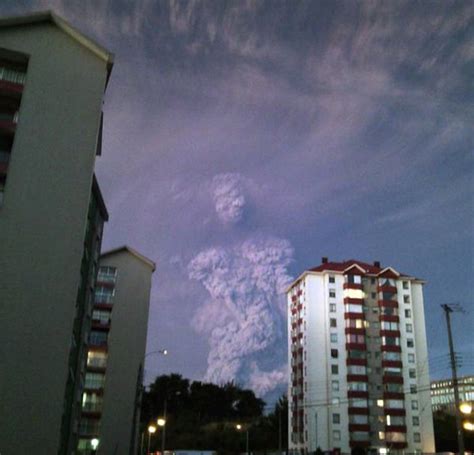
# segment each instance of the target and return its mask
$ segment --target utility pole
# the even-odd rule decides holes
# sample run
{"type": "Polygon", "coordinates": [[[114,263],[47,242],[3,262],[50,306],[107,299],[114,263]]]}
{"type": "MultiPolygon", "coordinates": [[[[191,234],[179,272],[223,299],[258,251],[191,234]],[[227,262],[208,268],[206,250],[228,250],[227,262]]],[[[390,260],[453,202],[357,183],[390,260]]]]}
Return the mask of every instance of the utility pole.
{"type": "Polygon", "coordinates": [[[283,454],[282,453],[282,427],[281,414],[281,410],[282,412],[281,406],[278,407],[279,411],[279,442],[278,440],[279,446],[279,455],[283,454]]]}
{"type": "Polygon", "coordinates": [[[457,375],[456,362],[453,345],[453,341],[452,337],[450,315],[454,310],[450,304],[442,304],[441,306],[445,312],[448,334],[452,374],[452,379],[454,390],[455,406],[456,410],[455,414],[456,418],[457,438],[458,442],[458,450],[460,455],[464,455],[465,451],[464,444],[463,432],[461,420],[461,416],[459,395],[457,375]]]}
{"type": "Polygon", "coordinates": [[[165,453],[165,440],[166,436],[167,416],[167,398],[165,395],[164,404],[164,413],[163,415],[165,423],[162,428],[162,436],[161,455],[164,455],[165,453]]]}

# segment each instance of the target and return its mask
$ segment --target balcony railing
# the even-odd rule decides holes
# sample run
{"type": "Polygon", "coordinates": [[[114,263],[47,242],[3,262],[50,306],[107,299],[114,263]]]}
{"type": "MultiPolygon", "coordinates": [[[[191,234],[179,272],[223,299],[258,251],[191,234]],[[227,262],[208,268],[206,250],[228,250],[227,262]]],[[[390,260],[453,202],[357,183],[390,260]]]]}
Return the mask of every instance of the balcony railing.
{"type": "Polygon", "coordinates": [[[1,80],[14,83],[23,85],[25,83],[26,79],[26,73],[13,69],[5,67],[0,67],[0,80],[1,80]]]}

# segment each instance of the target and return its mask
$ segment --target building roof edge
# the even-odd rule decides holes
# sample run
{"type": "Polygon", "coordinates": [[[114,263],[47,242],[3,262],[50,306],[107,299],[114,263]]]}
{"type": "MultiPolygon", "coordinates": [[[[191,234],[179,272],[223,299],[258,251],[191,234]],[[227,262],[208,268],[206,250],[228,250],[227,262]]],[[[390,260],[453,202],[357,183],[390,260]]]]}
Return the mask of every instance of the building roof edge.
{"type": "Polygon", "coordinates": [[[136,258],[140,260],[152,268],[153,273],[156,269],[156,263],[132,248],[126,245],[123,245],[123,246],[101,253],[101,258],[115,254],[125,251],[136,257],[136,258]]]}
{"type": "Polygon", "coordinates": [[[48,22],[52,23],[89,50],[101,59],[105,61],[107,65],[108,79],[113,66],[114,58],[114,54],[96,42],[96,41],[85,35],[64,19],[56,14],[51,10],[46,10],[23,15],[11,16],[0,18],[0,28],[19,26],[48,22]]]}

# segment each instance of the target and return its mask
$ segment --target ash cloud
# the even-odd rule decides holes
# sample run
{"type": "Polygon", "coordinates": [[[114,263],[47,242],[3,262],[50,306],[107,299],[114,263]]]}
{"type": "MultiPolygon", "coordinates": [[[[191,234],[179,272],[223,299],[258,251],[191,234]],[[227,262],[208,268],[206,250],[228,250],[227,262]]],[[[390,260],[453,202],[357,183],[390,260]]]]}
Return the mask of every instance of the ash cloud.
{"type": "Polygon", "coordinates": [[[214,176],[212,184],[212,192],[215,209],[219,219],[225,224],[236,224],[242,219],[246,202],[244,194],[243,183],[242,179],[239,174],[231,173],[225,173],[214,176]]]}
{"type": "Polygon", "coordinates": [[[199,253],[189,262],[188,269],[189,277],[201,283],[209,293],[210,299],[197,310],[192,322],[193,327],[200,333],[207,336],[210,348],[205,380],[221,383],[233,380],[251,387],[261,395],[269,392],[285,380],[281,372],[284,367],[286,339],[285,326],[285,313],[282,306],[284,288],[292,280],[286,270],[293,259],[293,249],[287,240],[272,237],[248,240],[231,247],[217,247],[208,249],[199,253]]]}

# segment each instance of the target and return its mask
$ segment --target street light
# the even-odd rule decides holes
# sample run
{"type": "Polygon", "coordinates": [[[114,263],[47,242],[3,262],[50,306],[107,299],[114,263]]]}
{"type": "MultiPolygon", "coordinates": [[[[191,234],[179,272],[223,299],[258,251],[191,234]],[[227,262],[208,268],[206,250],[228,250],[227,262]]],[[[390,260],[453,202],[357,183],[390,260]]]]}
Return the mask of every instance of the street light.
{"type": "Polygon", "coordinates": [[[94,454],[95,453],[96,453],[97,448],[99,444],[99,439],[97,438],[93,438],[92,440],[91,438],[90,444],[94,454]]]}
{"type": "Polygon", "coordinates": [[[150,452],[150,445],[151,435],[155,433],[157,429],[154,425],[149,425],[148,428],[148,439],[147,450],[147,454],[151,453],[150,452]]]}
{"type": "Polygon", "coordinates": [[[157,425],[161,427],[165,426],[166,422],[166,420],[162,418],[158,418],[157,421],[157,425]]]}
{"type": "MultiPolygon", "coordinates": [[[[133,420],[133,427],[132,434],[135,435],[137,430],[137,424],[139,424],[141,409],[142,396],[145,389],[143,382],[144,378],[144,367],[145,359],[149,356],[153,354],[160,354],[164,356],[168,355],[168,349],[161,349],[146,353],[143,358],[143,361],[139,365],[138,370],[136,390],[134,411],[133,420]]],[[[140,446],[140,455],[143,450],[143,431],[142,436],[142,440],[140,446]]],[[[134,445],[135,448],[135,442],[134,445]]]]}
{"type": "Polygon", "coordinates": [[[468,431],[474,431],[474,423],[467,421],[466,420],[463,424],[463,428],[468,431]]]}
{"type": "Polygon", "coordinates": [[[464,414],[471,414],[472,410],[472,405],[469,403],[462,403],[460,406],[460,411],[464,414]]]}
{"type": "MultiPolygon", "coordinates": [[[[249,455],[249,429],[250,428],[246,427],[246,454],[249,455]]],[[[243,429],[243,426],[240,424],[236,424],[236,429],[239,431],[243,429]]]]}

